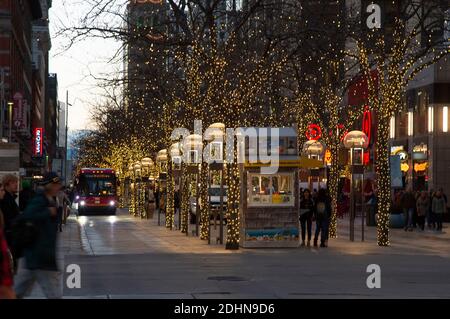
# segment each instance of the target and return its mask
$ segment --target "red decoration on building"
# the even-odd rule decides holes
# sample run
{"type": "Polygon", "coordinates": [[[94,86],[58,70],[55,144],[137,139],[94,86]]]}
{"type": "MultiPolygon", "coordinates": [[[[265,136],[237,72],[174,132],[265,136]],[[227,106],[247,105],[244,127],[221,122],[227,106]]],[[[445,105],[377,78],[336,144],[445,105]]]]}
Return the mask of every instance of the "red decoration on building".
{"type": "Polygon", "coordinates": [[[372,120],[371,111],[367,109],[369,108],[366,105],[366,108],[364,112],[363,117],[362,130],[366,135],[368,137],[369,143],[371,143],[372,133],[371,135],[372,129],[372,120]]]}
{"type": "Polygon", "coordinates": [[[370,162],[370,150],[369,148],[364,152],[363,159],[363,163],[364,165],[368,165],[370,162]]]}
{"type": "Polygon", "coordinates": [[[322,135],[322,131],[319,125],[315,124],[310,124],[306,132],[306,136],[308,140],[318,140],[320,139],[322,135]]]}

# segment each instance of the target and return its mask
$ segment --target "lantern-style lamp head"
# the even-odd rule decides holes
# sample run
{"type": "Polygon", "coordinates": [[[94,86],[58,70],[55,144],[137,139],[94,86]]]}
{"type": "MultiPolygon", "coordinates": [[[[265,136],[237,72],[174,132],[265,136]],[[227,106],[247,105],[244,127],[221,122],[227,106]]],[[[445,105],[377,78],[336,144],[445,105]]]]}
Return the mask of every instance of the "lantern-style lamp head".
{"type": "Polygon", "coordinates": [[[213,124],[209,126],[207,130],[205,132],[205,140],[208,141],[212,141],[216,139],[223,141],[223,137],[225,134],[225,124],[223,123],[213,123],[213,124]]]}
{"type": "Polygon", "coordinates": [[[185,162],[189,164],[195,164],[199,163],[199,159],[203,148],[203,143],[202,136],[197,134],[193,134],[186,137],[185,138],[183,142],[183,154],[185,157],[185,162]]]}
{"type": "Polygon", "coordinates": [[[307,154],[308,156],[318,158],[322,156],[324,152],[324,147],[322,143],[318,141],[314,140],[310,140],[306,142],[305,142],[302,149],[303,153],[307,154]]]}
{"type": "Polygon", "coordinates": [[[153,162],[151,158],[146,157],[142,159],[141,162],[142,167],[146,168],[150,168],[148,167],[152,166],[153,162]]]}
{"type": "Polygon", "coordinates": [[[180,170],[181,168],[181,162],[182,146],[180,142],[179,142],[172,144],[172,145],[170,149],[170,153],[173,165],[173,169],[176,170],[180,170]]]}
{"type": "Polygon", "coordinates": [[[369,146],[369,140],[367,136],[364,132],[360,131],[352,131],[348,132],[344,138],[344,146],[348,149],[350,149],[350,161],[351,165],[363,165],[364,157],[364,150],[369,146]]]}
{"type": "Polygon", "coordinates": [[[181,156],[181,143],[179,142],[172,144],[170,149],[170,153],[171,157],[176,157],[181,156]]]}
{"type": "Polygon", "coordinates": [[[345,147],[348,149],[356,148],[360,148],[365,149],[367,148],[369,144],[369,140],[367,136],[364,132],[355,130],[356,131],[351,131],[345,135],[343,142],[345,147]]]}
{"type": "Polygon", "coordinates": [[[168,160],[168,156],[167,149],[163,149],[161,150],[157,153],[157,157],[156,160],[158,163],[165,162],[168,160]]]}
{"type": "Polygon", "coordinates": [[[224,160],[223,159],[223,147],[224,141],[223,141],[225,133],[225,124],[221,123],[213,123],[205,132],[205,140],[210,141],[209,148],[209,157],[208,162],[220,161],[224,160]]]}

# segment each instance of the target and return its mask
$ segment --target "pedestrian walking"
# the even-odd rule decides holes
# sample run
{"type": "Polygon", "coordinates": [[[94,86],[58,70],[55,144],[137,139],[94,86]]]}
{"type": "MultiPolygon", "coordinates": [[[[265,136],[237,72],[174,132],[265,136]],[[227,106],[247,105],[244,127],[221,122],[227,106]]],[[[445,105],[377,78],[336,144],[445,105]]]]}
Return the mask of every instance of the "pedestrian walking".
{"type": "Polygon", "coordinates": [[[312,228],[312,222],[314,207],[314,203],[311,196],[309,189],[304,189],[301,199],[300,204],[300,214],[299,218],[301,226],[301,233],[302,241],[301,246],[305,246],[305,242],[306,234],[307,232],[307,246],[310,247],[312,228]]]}
{"type": "Polygon", "coordinates": [[[441,190],[438,190],[438,191],[433,199],[432,204],[432,211],[436,221],[436,231],[442,231],[442,225],[443,215],[446,211],[446,204],[445,199],[441,190]]]}
{"type": "MultiPolygon", "coordinates": [[[[16,297],[13,287],[13,260],[12,255],[9,249],[6,239],[4,235],[4,220],[2,211],[0,209],[0,299],[15,299],[16,297]]],[[[5,192],[2,184],[0,182],[0,201],[4,199],[5,192]]]]}
{"type": "Polygon", "coordinates": [[[148,201],[147,214],[147,218],[153,218],[154,213],[156,208],[155,201],[155,194],[153,189],[154,187],[152,184],[149,188],[148,195],[148,201]]]}
{"type": "Polygon", "coordinates": [[[412,231],[413,229],[413,217],[414,211],[416,207],[416,203],[415,196],[411,189],[412,188],[408,188],[406,192],[402,195],[401,202],[402,209],[405,216],[405,228],[404,226],[405,231],[412,231]]]}
{"type": "Polygon", "coordinates": [[[420,230],[424,231],[425,225],[425,219],[429,211],[430,201],[428,197],[428,193],[426,191],[422,191],[421,194],[417,200],[416,204],[417,216],[417,220],[420,230]]]}
{"type": "Polygon", "coordinates": [[[317,199],[315,200],[314,207],[314,215],[316,222],[316,227],[314,241],[314,246],[317,248],[319,233],[321,241],[320,247],[327,247],[326,243],[328,239],[328,233],[329,221],[331,214],[331,201],[325,189],[320,189],[317,195],[317,199]]]}
{"type": "Polygon", "coordinates": [[[15,273],[17,269],[18,259],[20,256],[20,252],[14,247],[13,232],[13,227],[15,222],[20,214],[20,210],[18,205],[16,201],[18,190],[18,184],[19,180],[17,176],[12,174],[8,174],[2,177],[2,182],[5,193],[3,198],[0,202],[0,209],[3,213],[4,225],[4,234],[9,248],[13,257],[14,271],[15,273]]]}
{"type": "Polygon", "coordinates": [[[431,189],[428,196],[429,196],[430,203],[428,212],[427,216],[427,220],[428,228],[431,229],[435,229],[436,225],[435,224],[435,219],[434,215],[432,211],[432,202],[435,195],[435,192],[432,190],[431,189]]]}
{"type": "Polygon", "coordinates": [[[63,186],[59,192],[58,192],[56,197],[57,211],[57,221],[58,229],[61,233],[62,231],[62,224],[65,223],[67,206],[70,202],[69,199],[66,194],[63,186]]]}
{"type": "Polygon", "coordinates": [[[23,212],[28,204],[30,202],[34,195],[34,193],[32,189],[31,184],[29,180],[24,180],[22,183],[22,189],[19,193],[19,208],[21,212],[23,212]]]}
{"type": "Polygon", "coordinates": [[[57,226],[56,222],[57,214],[57,206],[54,200],[60,190],[61,186],[60,179],[56,173],[51,172],[44,175],[41,187],[26,209],[22,216],[20,216],[20,220],[32,225],[35,230],[35,237],[28,246],[24,246],[25,268],[23,274],[15,284],[16,291],[18,298],[23,298],[27,292],[31,291],[35,281],[37,281],[43,290],[47,298],[52,299],[61,297],[62,293],[61,289],[62,287],[56,261],[56,246],[57,226]]]}

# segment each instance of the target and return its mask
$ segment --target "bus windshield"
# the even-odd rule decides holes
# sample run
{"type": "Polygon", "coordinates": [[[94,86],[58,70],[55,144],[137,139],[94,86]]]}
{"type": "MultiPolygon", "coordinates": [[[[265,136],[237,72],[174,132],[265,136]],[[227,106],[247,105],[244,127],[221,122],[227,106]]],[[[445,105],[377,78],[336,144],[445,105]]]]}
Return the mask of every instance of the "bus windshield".
{"type": "Polygon", "coordinates": [[[94,175],[87,175],[80,179],[80,187],[81,195],[86,196],[96,196],[115,195],[115,177],[98,177],[94,175]]]}

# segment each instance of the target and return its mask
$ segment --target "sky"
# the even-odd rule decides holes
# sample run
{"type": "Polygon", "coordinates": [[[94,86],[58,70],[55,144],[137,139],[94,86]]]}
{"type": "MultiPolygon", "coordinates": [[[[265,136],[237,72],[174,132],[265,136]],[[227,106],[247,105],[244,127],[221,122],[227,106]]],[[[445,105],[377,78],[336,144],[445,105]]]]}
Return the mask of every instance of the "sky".
{"type": "Polygon", "coordinates": [[[63,36],[55,37],[56,33],[62,22],[75,21],[84,12],[88,9],[86,1],[66,0],[54,0],[49,15],[52,44],[49,59],[49,73],[57,73],[58,81],[58,92],[59,100],[65,102],[66,100],[66,90],[69,94],[69,116],[68,120],[69,130],[92,129],[96,129],[90,119],[90,112],[96,103],[100,102],[103,98],[102,96],[103,90],[97,86],[98,82],[90,75],[100,76],[105,72],[111,72],[120,66],[106,62],[117,50],[121,44],[113,40],[97,39],[90,38],[76,44],[68,50],[64,50],[68,39],[63,36]]]}

